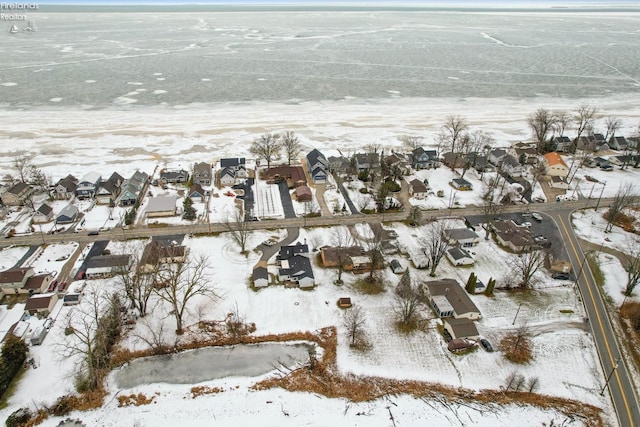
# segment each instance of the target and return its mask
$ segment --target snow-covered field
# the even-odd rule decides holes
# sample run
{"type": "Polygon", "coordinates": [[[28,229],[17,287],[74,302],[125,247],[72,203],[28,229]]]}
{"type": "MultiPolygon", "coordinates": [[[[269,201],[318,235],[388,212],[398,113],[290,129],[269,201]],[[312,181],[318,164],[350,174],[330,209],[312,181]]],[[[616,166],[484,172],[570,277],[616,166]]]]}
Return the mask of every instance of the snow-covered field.
{"type": "Polygon", "coordinates": [[[623,229],[617,226],[613,226],[611,232],[607,233],[604,232],[608,222],[602,217],[607,209],[601,207],[597,212],[593,209],[577,211],[572,215],[572,219],[574,231],[579,237],[595,244],[614,249],[621,252],[627,252],[629,247],[636,244],[636,242],[640,241],[640,237],[634,234],[625,232],[623,229]]]}
{"type": "MultiPolygon", "coordinates": [[[[246,257],[239,254],[237,246],[223,234],[217,237],[185,238],[193,254],[215,254],[209,273],[222,300],[214,302],[203,298],[193,303],[186,317],[187,326],[201,319],[221,319],[236,305],[257,328],[256,334],[313,331],[332,324],[339,330],[338,367],[341,372],[430,381],[477,390],[500,387],[514,370],[528,378],[539,377],[541,393],[576,399],[607,408],[609,403],[597,393],[603,380],[591,338],[583,329],[581,305],[573,289],[560,286],[544,274],[538,276],[541,289],[528,294],[497,293],[493,299],[480,295],[472,297],[484,315],[478,326],[481,333],[497,346],[501,336],[519,325],[527,325],[533,333],[534,362],[525,366],[513,365],[502,357],[500,352],[488,353],[480,349],[464,356],[451,355],[436,330],[437,322],[428,308],[423,307],[420,312],[430,319],[428,331],[404,335],[396,331],[392,312],[393,288],[400,278],[387,269],[382,272],[388,283],[387,291],[379,295],[362,295],[352,286],[358,276],[344,273],[345,286],[333,286],[337,271],[318,267],[314,251],[314,273],[319,287],[312,291],[271,287],[256,292],[248,288],[251,271],[261,254],[251,250],[246,257]],[[347,295],[366,312],[366,334],[373,346],[365,354],[351,350],[345,340],[341,310],[336,307],[336,299],[347,295]]],[[[184,425],[203,425],[213,417],[224,425],[274,414],[274,425],[325,425],[329,418],[339,424],[388,425],[389,406],[398,425],[419,425],[427,416],[436,426],[461,423],[449,409],[406,396],[391,397],[361,404],[280,390],[253,392],[247,388],[260,378],[228,378],[202,383],[223,388],[225,392],[192,400],[189,395],[190,385],[152,384],[121,391],[109,380],[109,393],[144,393],[148,396],[159,393],[151,406],[115,408],[115,399],[108,396],[104,407],[92,412],[71,414],[92,425],[121,425],[123,417],[140,425],[159,426],[170,420],[181,420],[184,425]],[[282,417],[282,410],[289,412],[289,417],[282,417]]],[[[27,371],[8,407],[0,413],[5,416],[19,406],[32,405],[35,394],[39,403],[51,403],[57,396],[73,391],[73,359],[62,358],[55,344],[62,339],[65,320],[75,309],[64,307],[56,314],[57,320],[43,346],[32,347],[38,368],[27,371]]],[[[455,268],[444,258],[438,270],[438,278],[451,277],[464,282],[472,270],[485,282],[492,276],[499,278],[508,256],[491,242],[483,241],[474,249],[476,264],[473,268],[455,268]]],[[[476,425],[528,425],[517,418],[523,417],[533,425],[565,418],[553,412],[523,407],[509,407],[487,412],[459,407],[458,414],[476,425]]],[[[164,306],[154,300],[149,325],[163,324],[167,343],[175,340],[172,320],[164,306]]],[[[299,242],[305,240],[315,248],[330,243],[331,229],[300,230],[299,242]]],[[[135,336],[148,334],[148,328],[140,321],[124,343],[131,348],[144,348],[147,344],[135,336]]],[[[265,231],[253,234],[248,245],[251,249],[267,238],[284,236],[265,231]]],[[[392,227],[402,239],[419,231],[398,223],[392,227]]],[[[93,281],[93,287],[114,288],[116,279],[93,281]]],[[[425,271],[411,270],[415,282],[431,279],[425,271]]],[[[367,235],[368,226],[360,225],[357,233],[367,235]]],[[[6,260],[16,258],[15,250],[8,250],[6,260]]],[[[60,420],[49,419],[42,425],[53,426],[60,420]]],[[[109,245],[115,254],[127,249],[109,245]]],[[[60,246],[52,254],[70,250],[60,246]]]]}

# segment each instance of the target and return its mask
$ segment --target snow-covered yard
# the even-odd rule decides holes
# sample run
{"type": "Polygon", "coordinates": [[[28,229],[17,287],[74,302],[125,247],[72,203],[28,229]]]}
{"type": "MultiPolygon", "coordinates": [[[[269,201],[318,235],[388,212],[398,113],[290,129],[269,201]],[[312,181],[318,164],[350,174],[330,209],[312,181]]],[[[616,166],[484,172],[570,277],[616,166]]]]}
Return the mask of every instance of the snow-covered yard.
{"type": "MultiPolygon", "coordinates": [[[[533,333],[534,361],[526,366],[513,365],[502,357],[500,352],[487,353],[480,349],[464,356],[454,356],[447,351],[445,342],[436,330],[437,321],[428,307],[422,307],[422,315],[431,318],[428,330],[404,335],[395,330],[393,311],[393,289],[399,278],[388,269],[383,270],[388,290],[381,295],[362,295],[352,286],[358,275],[344,273],[345,286],[333,286],[337,271],[317,265],[317,252],[311,252],[317,288],[311,292],[272,286],[256,292],[248,288],[252,268],[261,255],[251,249],[267,238],[283,238],[283,233],[254,232],[247,246],[250,250],[247,256],[239,254],[238,248],[224,233],[216,237],[186,238],[185,243],[194,254],[216,254],[215,265],[209,271],[221,300],[213,301],[203,298],[193,303],[185,318],[187,326],[201,319],[221,319],[236,305],[247,321],[256,323],[258,334],[311,331],[327,326],[337,326],[339,333],[337,365],[341,372],[396,378],[418,379],[474,389],[499,388],[512,371],[540,379],[539,392],[580,400],[602,407],[609,405],[597,392],[603,380],[590,336],[582,328],[582,307],[572,288],[554,287],[525,294],[497,292],[493,298],[478,295],[471,297],[484,315],[478,325],[481,334],[497,345],[502,335],[520,325],[527,325],[533,333]],[[351,350],[347,344],[342,320],[343,312],[336,305],[337,298],[348,296],[366,312],[366,334],[372,345],[371,351],[363,353],[351,350]]],[[[389,415],[385,408],[392,400],[395,419],[412,425],[428,416],[447,425],[453,415],[445,409],[435,410],[420,400],[403,396],[359,404],[280,390],[256,392],[247,390],[259,378],[228,378],[207,382],[203,385],[222,387],[225,392],[196,399],[184,399],[191,386],[163,384],[152,384],[119,391],[125,393],[142,392],[149,396],[157,392],[157,405],[115,409],[113,399],[107,397],[105,406],[99,410],[73,415],[91,424],[116,425],[124,416],[132,420],[144,420],[144,425],[161,425],[165,419],[188,419],[187,425],[200,425],[213,414],[224,424],[273,412],[281,415],[281,407],[296,417],[297,423],[313,424],[322,411],[330,411],[322,420],[335,419],[338,424],[361,421],[355,413],[365,412],[367,425],[387,425],[389,415]],[[304,412],[295,408],[308,407],[304,412]]],[[[62,339],[65,320],[75,308],[64,307],[57,315],[58,320],[42,346],[32,349],[37,364],[44,369],[29,370],[21,382],[8,407],[0,413],[5,416],[17,407],[31,404],[34,392],[44,404],[73,389],[73,360],[61,357],[54,344],[62,339]]],[[[475,249],[476,265],[472,268],[454,268],[444,258],[438,270],[438,278],[451,277],[464,283],[470,272],[475,271],[483,282],[503,271],[506,255],[491,242],[482,241],[475,249]]],[[[460,409],[477,425],[525,425],[517,416],[539,420],[564,419],[560,415],[535,409],[513,407],[483,414],[470,408],[460,409]]],[[[163,322],[166,342],[174,341],[173,321],[162,304],[155,301],[153,315],[143,322],[156,327],[163,322]]],[[[331,229],[301,230],[298,240],[307,242],[316,248],[331,243],[331,229]]],[[[124,343],[134,349],[148,346],[137,335],[148,333],[148,328],[140,321],[124,343]]],[[[401,239],[417,230],[396,223],[393,227],[401,239]]],[[[415,282],[431,279],[424,270],[410,269],[415,282]]],[[[93,286],[113,288],[118,279],[93,281],[93,286]]],[[[553,286],[546,274],[540,282],[553,286]]],[[[51,419],[42,424],[53,426],[57,420],[51,419]]],[[[118,391],[110,381],[109,390],[114,393],[118,391]]],[[[277,425],[285,425],[279,415],[277,425]]],[[[120,253],[117,245],[109,247],[120,253]]]]}
{"type": "MultiPolygon", "coordinates": [[[[599,208],[599,210],[591,209],[577,211],[573,213],[572,220],[574,232],[583,239],[598,245],[611,248],[623,252],[628,251],[630,245],[634,245],[634,242],[640,242],[640,237],[634,234],[625,232],[623,229],[617,226],[613,226],[610,233],[604,233],[608,223],[602,216],[606,212],[606,208],[599,208]]],[[[631,210],[626,212],[630,214],[635,215],[631,210]]]]}

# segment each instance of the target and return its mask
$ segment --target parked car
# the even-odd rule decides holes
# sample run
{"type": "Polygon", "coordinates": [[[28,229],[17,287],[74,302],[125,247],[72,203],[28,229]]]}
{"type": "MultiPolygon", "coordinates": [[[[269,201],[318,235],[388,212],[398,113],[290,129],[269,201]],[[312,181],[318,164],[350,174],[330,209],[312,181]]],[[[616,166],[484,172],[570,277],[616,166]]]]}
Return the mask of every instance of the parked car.
{"type": "Polygon", "coordinates": [[[532,218],[537,221],[540,222],[544,219],[543,218],[539,213],[532,213],[532,218]]]}
{"type": "Polygon", "coordinates": [[[88,232],[88,236],[92,236],[99,235],[99,231],[97,230],[92,230],[88,232]]]}
{"type": "Polygon", "coordinates": [[[487,339],[482,338],[481,340],[480,338],[480,343],[484,349],[488,352],[493,352],[494,350],[494,349],[491,344],[487,339]]]}
{"type": "Polygon", "coordinates": [[[552,278],[558,280],[572,280],[571,275],[566,273],[554,273],[553,275],[552,273],[552,278]]]}
{"type": "Polygon", "coordinates": [[[544,236],[542,235],[538,235],[534,237],[535,244],[536,243],[542,247],[547,247],[551,246],[551,242],[544,236]]]}
{"type": "Polygon", "coordinates": [[[58,280],[53,280],[50,284],[47,290],[48,292],[52,292],[55,291],[58,282],[56,281],[58,280]]]}
{"type": "Polygon", "coordinates": [[[67,282],[61,282],[58,286],[58,292],[60,292],[64,291],[67,285],[67,282]]]}

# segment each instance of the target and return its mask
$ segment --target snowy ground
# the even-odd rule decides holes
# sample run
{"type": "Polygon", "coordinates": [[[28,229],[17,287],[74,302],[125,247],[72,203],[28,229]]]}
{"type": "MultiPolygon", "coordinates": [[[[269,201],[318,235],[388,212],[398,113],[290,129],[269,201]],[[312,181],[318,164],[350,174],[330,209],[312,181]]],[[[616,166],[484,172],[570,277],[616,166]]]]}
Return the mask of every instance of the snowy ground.
{"type": "MultiPolygon", "coordinates": [[[[339,329],[338,367],[343,372],[398,378],[418,379],[474,389],[499,388],[510,373],[516,371],[528,377],[540,377],[540,392],[584,401],[602,407],[608,404],[597,392],[603,381],[591,339],[582,328],[582,308],[573,289],[560,286],[545,275],[539,276],[541,289],[530,294],[497,293],[493,299],[479,295],[472,297],[483,313],[483,320],[478,323],[479,331],[496,345],[502,335],[514,328],[512,324],[517,312],[517,326],[526,324],[534,334],[534,362],[524,367],[510,364],[497,352],[492,354],[479,350],[464,356],[452,356],[435,330],[437,320],[429,320],[430,330],[403,335],[396,331],[391,313],[392,290],[400,277],[384,269],[390,288],[382,295],[362,295],[351,286],[358,276],[344,273],[345,286],[333,286],[337,271],[317,266],[317,251],[311,254],[318,287],[312,291],[271,287],[256,292],[248,288],[252,267],[258,262],[261,253],[250,250],[267,238],[282,238],[283,234],[264,231],[251,236],[248,256],[239,255],[237,246],[223,234],[217,237],[186,238],[185,242],[195,254],[215,254],[215,266],[209,272],[222,299],[214,303],[206,299],[196,301],[187,315],[187,325],[202,319],[221,319],[236,304],[248,321],[257,323],[257,334],[303,331],[334,325],[339,329]],[[365,353],[351,351],[345,341],[341,310],[336,307],[336,299],[348,296],[367,313],[366,332],[374,347],[365,353]],[[574,312],[561,314],[560,309],[574,312]]],[[[156,405],[114,410],[112,399],[108,397],[104,408],[84,414],[74,414],[92,425],[120,425],[122,417],[148,425],[161,425],[167,419],[185,418],[186,425],[201,425],[213,416],[224,424],[241,419],[249,420],[272,411],[281,415],[281,406],[296,420],[290,425],[326,425],[326,419],[335,419],[338,424],[388,425],[388,413],[385,408],[391,403],[396,421],[403,420],[404,425],[417,425],[426,416],[433,417],[435,425],[450,425],[458,422],[450,412],[442,408],[435,410],[419,400],[403,396],[361,404],[350,404],[341,399],[323,399],[303,393],[291,393],[280,390],[249,392],[246,387],[257,379],[248,378],[229,378],[205,383],[224,388],[226,392],[194,400],[184,398],[190,387],[165,384],[152,384],[120,393],[143,392],[149,396],[159,391],[156,405]],[[358,411],[370,414],[365,420],[357,417],[358,411]],[[325,411],[328,415],[319,422],[316,417],[325,411]],[[201,402],[214,409],[203,410],[201,402]]],[[[10,406],[0,413],[5,416],[18,406],[31,404],[34,395],[39,396],[38,402],[51,402],[58,396],[72,390],[73,359],[63,359],[55,345],[62,337],[64,319],[75,309],[63,307],[44,345],[32,349],[38,365],[45,369],[29,370],[10,401],[10,406]]],[[[477,264],[472,268],[455,268],[444,259],[438,270],[438,278],[451,277],[464,282],[472,270],[484,281],[502,271],[507,255],[490,242],[483,241],[474,250],[477,264]]],[[[519,415],[535,421],[531,425],[562,419],[556,415],[529,408],[501,409],[499,414],[489,414],[461,408],[461,413],[476,425],[526,425],[518,421],[519,415]]],[[[154,300],[154,315],[147,321],[152,325],[165,324],[166,341],[172,342],[175,338],[172,319],[163,305],[154,300]]],[[[330,243],[330,229],[301,230],[299,239],[317,247],[330,243]]],[[[124,342],[133,349],[147,346],[137,336],[149,332],[141,321],[124,342]]],[[[392,227],[402,239],[416,230],[398,223],[392,227]]],[[[113,288],[116,280],[87,281],[94,287],[113,288]]],[[[411,270],[415,281],[430,279],[425,271],[411,270]]],[[[285,425],[290,420],[280,417],[275,425],[285,425]]],[[[423,315],[433,318],[431,311],[423,307],[423,315]]],[[[116,245],[110,247],[116,254],[122,250],[116,245]]],[[[42,425],[55,425],[56,420],[48,420],[42,425]]]]}
{"type": "Polygon", "coordinates": [[[572,215],[572,219],[574,231],[579,237],[595,244],[614,249],[623,252],[628,251],[629,246],[635,244],[634,241],[640,241],[640,237],[634,234],[626,232],[621,228],[614,225],[610,233],[603,233],[608,223],[602,216],[607,211],[603,208],[599,208],[597,212],[593,209],[577,211],[572,215]]]}

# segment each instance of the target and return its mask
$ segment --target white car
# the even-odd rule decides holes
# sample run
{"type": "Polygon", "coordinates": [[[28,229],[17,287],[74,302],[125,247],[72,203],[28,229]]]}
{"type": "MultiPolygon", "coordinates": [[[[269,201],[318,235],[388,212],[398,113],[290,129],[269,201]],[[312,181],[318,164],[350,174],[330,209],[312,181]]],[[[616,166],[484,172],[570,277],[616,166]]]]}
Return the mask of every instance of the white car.
{"type": "Polygon", "coordinates": [[[538,213],[532,213],[532,219],[533,217],[536,221],[541,222],[543,220],[542,216],[538,213]]]}

